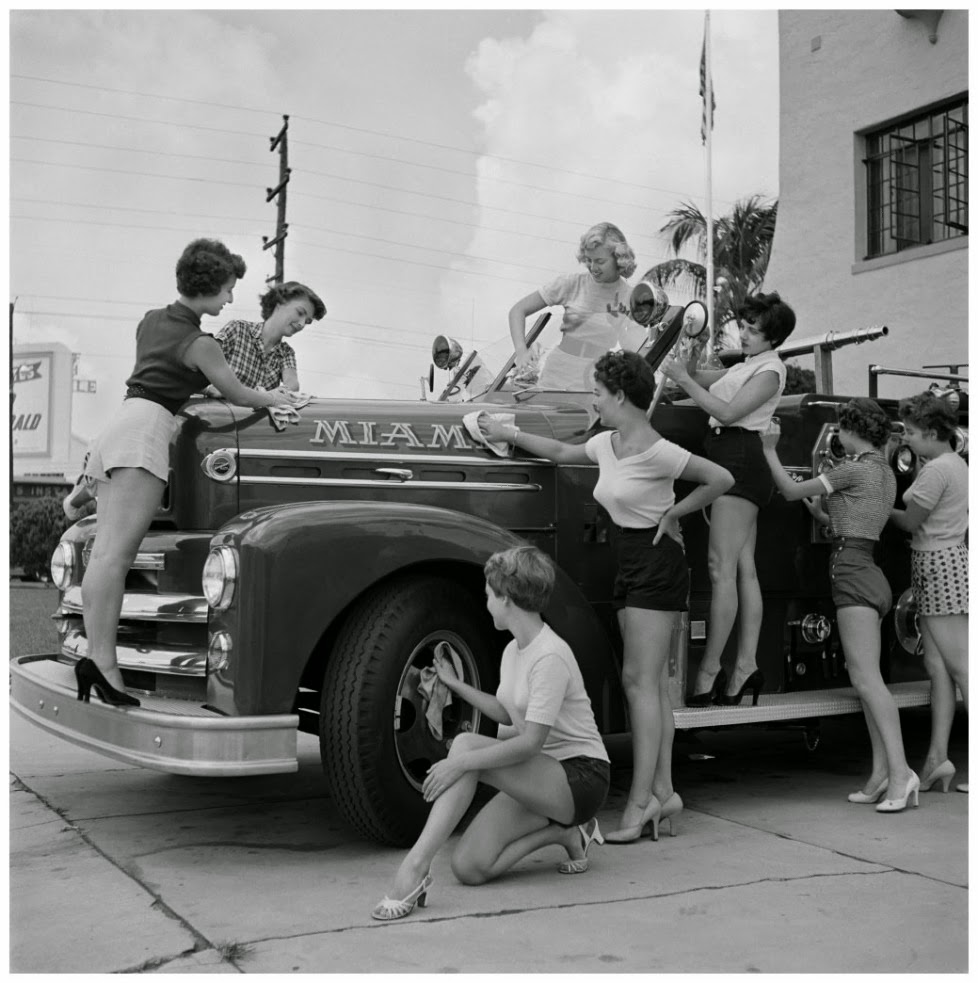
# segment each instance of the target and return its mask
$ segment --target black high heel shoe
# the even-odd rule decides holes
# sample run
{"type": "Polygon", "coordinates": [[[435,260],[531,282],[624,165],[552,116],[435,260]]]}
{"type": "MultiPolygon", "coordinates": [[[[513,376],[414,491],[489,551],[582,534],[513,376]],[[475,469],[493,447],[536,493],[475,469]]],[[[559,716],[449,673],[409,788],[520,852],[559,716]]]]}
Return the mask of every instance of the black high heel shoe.
{"type": "Polygon", "coordinates": [[[103,702],[113,706],[132,706],[137,707],[141,705],[139,700],[125,692],[117,690],[109,684],[100,670],[91,658],[84,657],[75,666],[75,673],[78,690],[77,700],[90,703],[90,692],[93,686],[103,702]]]}
{"type": "Polygon", "coordinates": [[[726,686],[727,678],[725,669],[722,666],[717,672],[714,678],[713,684],[709,691],[702,693],[692,695],[686,699],[686,706],[707,706],[717,701],[722,694],[726,686]]]}
{"type": "Polygon", "coordinates": [[[759,695],[764,683],[764,675],[760,670],[756,670],[749,675],[740,689],[737,693],[731,696],[721,693],[718,699],[719,705],[728,706],[739,705],[745,693],[749,689],[753,691],[752,706],[757,706],[759,695]]]}

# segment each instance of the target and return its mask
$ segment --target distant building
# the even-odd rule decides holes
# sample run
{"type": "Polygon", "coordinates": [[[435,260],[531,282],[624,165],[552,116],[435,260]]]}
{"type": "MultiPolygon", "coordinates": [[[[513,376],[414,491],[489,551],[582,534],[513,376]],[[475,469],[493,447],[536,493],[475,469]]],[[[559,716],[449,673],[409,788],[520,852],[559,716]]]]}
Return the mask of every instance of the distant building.
{"type": "Polygon", "coordinates": [[[14,345],[11,372],[13,398],[11,428],[14,493],[15,498],[32,497],[48,493],[49,486],[75,482],[88,443],[71,433],[72,405],[74,382],[74,357],[68,348],[58,342],[14,345]]]}
{"type": "MultiPolygon", "coordinates": [[[[798,313],[798,336],[887,324],[890,336],[867,345],[842,349],[834,355],[835,392],[866,394],[868,365],[919,369],[926,365],[968,362],[968,10],[831,10],[782,10],[779,14],[780,62],[780,177],[778,222],[764,289],[777,289],[798,313]]],[[[886,376],[879,378],[880,396],[903,396],[927,387],[926,380],[886,376]]]]}

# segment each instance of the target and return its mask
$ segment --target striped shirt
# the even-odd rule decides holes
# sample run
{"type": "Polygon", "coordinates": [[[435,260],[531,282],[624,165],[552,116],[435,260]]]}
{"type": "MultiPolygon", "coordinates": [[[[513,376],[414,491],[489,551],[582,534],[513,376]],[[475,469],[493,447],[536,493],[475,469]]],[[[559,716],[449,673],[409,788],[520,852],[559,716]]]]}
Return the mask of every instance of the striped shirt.
{"type": "Polygon", "coordinates": [[[293,348],[283,341],[266,353],[263,348],[262,323],[234,320],[229,322],[221,329],[216,338],[232,371],[243,385],[255,389],[273,390],[282,384],[283,369],[288,368],[296,369],[296,360],[293,348]]]}
{"type": "Polygon", "coordinates": [[[831,520],[833,536],[878,540],[889,518],[896,496],[896,478],[881,451],[868,451],[853,459],[847,458],[828,471],[818,475],[828,494],[826,505],[831,520]]]}

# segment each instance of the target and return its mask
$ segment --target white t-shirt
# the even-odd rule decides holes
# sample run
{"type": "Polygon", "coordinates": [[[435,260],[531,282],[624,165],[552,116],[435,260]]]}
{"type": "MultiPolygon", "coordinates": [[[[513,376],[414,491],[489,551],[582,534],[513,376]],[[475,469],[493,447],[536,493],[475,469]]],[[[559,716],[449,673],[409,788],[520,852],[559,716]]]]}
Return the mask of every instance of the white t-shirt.
{"type": "Polygon", "coordinates": [[[546,624],[540,632],[525,649],[520,650],[515,639],[510,641],[503,653],[500,669],[500,680],[496,696],[510,717],[513,726],[500,725],[499,733],[500,738],[524,733],[528,722],[549,726],[550,730],[542,750],[557,760],[585,756],[610,761],[596,725],[590,701],[585,688],[579,667],[569,646],[546,624]]]}
{"type": "Polygon", "coordinates": [[[906,505],[913,501],[931,512],[912,535],[911,548],[923,551],[940,550],[963,543],[968,527],[968,466],[958,453],[943,453],[924,464],[915,480],[902,496],[906,505]]]}
{"type": "MultiPolygon", "coordinates": [[[[762,432],[767,428],[775,412],[786,382],[787,369],[776,351],[770,350],[747,358],[744,362],[734,365],[718,380],[709,387],[709,393],[729,403],[749,379],[762,372],[769,371],[777,373],[778,385],[776,392],[767,400],[754,410],[739,419],[732,421],[727,425],[762,432]]],[[[724,425],[711,415],[708,422],[710,426],[724,425]]]]}
{"type": "Polygon", "coordinates": [[[537,291],[548,306],[561,305],[564,311],[560,329],[562,333],[572,335],[575,340],[606,350],[614,348],[619,340],[619,329],[628,323],[630,316],[629,300],[631,288],[621,276],[613,284],[599,283],[588,273],[574,273],[557,277],[537,291]]]}
{"type": "Polygon", "coordinates": [[[662,437],[646,451],[620,459],[616,456],[612,442],[612,431],[605,431],[589,439],[585,445],[586,455],[599,466],[599,479],[594,490],[594,497],[608,512],[612,519],[618,526],[628,528],[650,528],[658,524],[662,516],[675,502],[674,481],[686,467],[692,455],[689,451],[662,437]]]}

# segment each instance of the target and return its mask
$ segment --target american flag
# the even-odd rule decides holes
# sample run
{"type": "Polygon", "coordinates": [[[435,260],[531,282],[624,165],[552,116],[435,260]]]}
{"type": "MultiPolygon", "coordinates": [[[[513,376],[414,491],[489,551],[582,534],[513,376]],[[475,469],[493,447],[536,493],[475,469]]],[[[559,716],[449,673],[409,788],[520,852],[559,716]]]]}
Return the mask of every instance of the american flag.
{"type": "MultiPolygon", "coordinates": [[[[706,141],[707,127],[707,113],[706,100],[707,78],[706,55],[706,27],[705,29],[702,49],[701,53],[699,93],[703,103],[703,107],[701,123],[701,142],[705,145],[706,141]]],[[[712,78],[711,80],[711,97],[710,128],[712,131],[713,125],[713,116],[715,112],[716,103],[712,88],[712,78]]]]}

